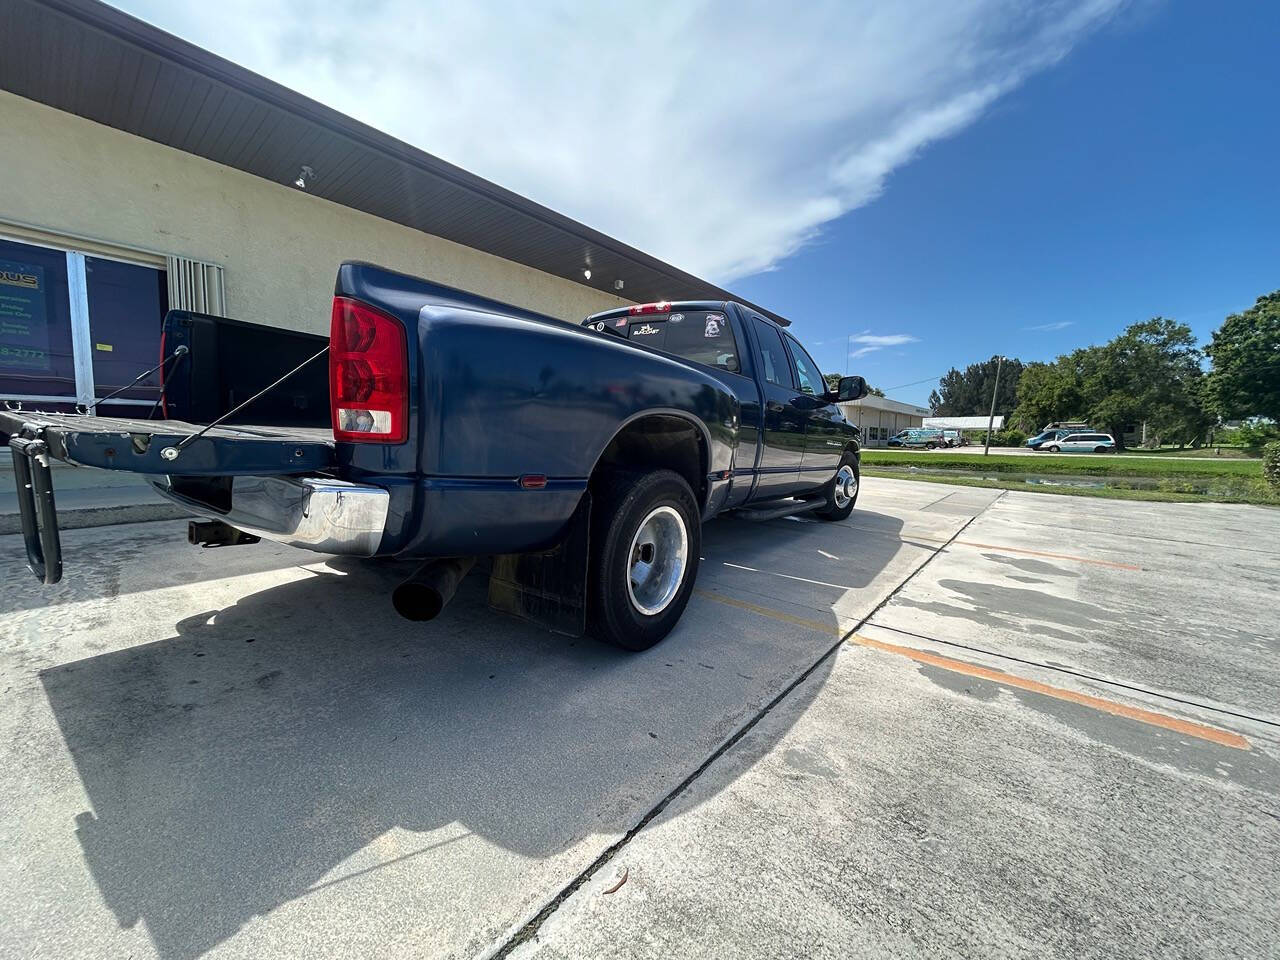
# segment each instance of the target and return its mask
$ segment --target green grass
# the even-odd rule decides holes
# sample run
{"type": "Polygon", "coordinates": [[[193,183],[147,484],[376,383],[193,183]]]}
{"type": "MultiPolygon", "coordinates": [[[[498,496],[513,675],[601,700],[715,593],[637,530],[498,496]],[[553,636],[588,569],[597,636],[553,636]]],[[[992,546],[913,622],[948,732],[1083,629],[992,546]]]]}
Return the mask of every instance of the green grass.
{"type": "Polygon", "coordinates": [[[1118,456],[1145,456],[1208,459],[1260,459],[1261,451],[1251,451],[1242,447],[1223,447],[1184,448],[1180,450],[1176,448],[1162,448],[1154,450],[1140,448],[1122,451],[1118,456]]]}
{"type": "Polygon", "coordinates": [[[1171,502],[1217,502],[1280,505],[1280,489],[1270,486],[1262,476],[1261,461],[1235,458],[1183,460],[1102,455],[1070,455],[932,454],[870,449],[862,454],[863,475],[948,483],[1053,494],[1171,502]],[[1034,483],[1029,480],[1048,480],[1052,483],[1034,483]]]}
{"type": "Polygon", "coordinates": [[[866,464],[860,473],[864,476],[1011,490],[1050,495],[1066,495],[1140,501],[1169,502],[1206,502],[1239,503],[1280,506],[1280,493],[1269,487],[1262,478],[1239,478],[1228,490],[1214,493],[1200,493],[1181,491],[1174,489],[1137,489],[1115,486],[1087,487],[1059,487],[1031,484],[1016,476],[980,477],[958,473],[944,474],[909,473],[900,469],[878,469],[872,464],[866,464]]]}
{"type": "Polygon", "coordinates": [[[1158,477],[1182,476],[1191,477],[1213,477],[1232,476],[1261,478],[1261,461],[1245,459],[1207,459],[1190,461],[1159,458],[1146,459],[1121,455],[1036,454],[1031,456],[991,454],[920,453],[876,449],[862,451],[863,467],[899,465],[912,466],[933,471],[981,472],[1030,476],[1040,475],[1158,477]]]}

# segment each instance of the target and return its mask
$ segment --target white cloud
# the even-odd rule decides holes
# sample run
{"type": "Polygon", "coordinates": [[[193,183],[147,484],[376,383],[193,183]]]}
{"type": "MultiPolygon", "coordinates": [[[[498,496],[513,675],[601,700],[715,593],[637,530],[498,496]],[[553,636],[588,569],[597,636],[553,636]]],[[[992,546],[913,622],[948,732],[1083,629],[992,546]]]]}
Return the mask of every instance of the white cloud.
{"type": "Polygon", "coordinates": [[[1045,332],[1061,330],[1073,325],[1074,321],[1061,321],[1032,326],[1024,327],[1023,331],[1041,331],[1045,332]]]}
{"type": "Polygon", "coordinates": [[[871,345],[875,347],[896,346],[914,342],[918,342],[918,337],[904,334],[884,335],[876,335],[864,334],[852,336],[850,340],[857,343],[871,345]]]}
{"type": "Polygon", "coordinates": [[[890,174],[931,143],[972,123],[997,98],[1056,61],[1111,15],[1122,0],[828,0],[798,8],[790,4],[720,0],[584,4],[571,0],[477,4],[424,0],[373,0],[363,3],[262,4],[252,0],[176,4],[166,0],[118,0],[118,6],[346,113],[702,276],[722,283],[770,268],[817,236],[823,225],[878,196],[890,174]]]}
{"type": "Polygon", "coordinates": [[[881,347],[875,346],[868,346],[854,350],[849,353],[849,359],[855,359],[881,349],[881,347]]]}

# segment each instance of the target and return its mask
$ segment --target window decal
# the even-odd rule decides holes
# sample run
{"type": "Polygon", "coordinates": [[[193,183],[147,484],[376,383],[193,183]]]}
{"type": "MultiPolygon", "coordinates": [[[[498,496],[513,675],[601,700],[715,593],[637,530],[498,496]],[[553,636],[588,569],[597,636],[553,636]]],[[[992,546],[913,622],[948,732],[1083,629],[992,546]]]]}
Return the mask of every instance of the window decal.
{"type": "Polygon", "coordinates": [[[0,354],[6,367],[16,371],[51,372],[49,324],[43,268],[39,265],[0,260],[0,354]]]}

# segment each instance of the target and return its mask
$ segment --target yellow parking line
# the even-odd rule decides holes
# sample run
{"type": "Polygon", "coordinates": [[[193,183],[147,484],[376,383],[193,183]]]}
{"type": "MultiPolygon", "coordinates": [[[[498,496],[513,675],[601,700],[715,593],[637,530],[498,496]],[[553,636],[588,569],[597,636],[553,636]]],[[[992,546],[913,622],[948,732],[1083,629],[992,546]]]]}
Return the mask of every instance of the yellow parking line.
{"type": "MultiPolygon", "coordinates": [[[[1235,749],[1251,750],[1249,741],[1239,734],[1149,710],[1023,678],[1006,672],[967,663],[916,649],[853,634],[845,641],[906,657],[914,661],[1080,705],[1235,749]]],[[[702,589],[695,589],[699,596],[773,619],[834,636],[840,636],[839,626],[799,617],[746,601],[702,589]]]]}
{"type": "Polygon", "coordinates": [[[841,635],[837,624],[827,624],[795,616],[752,603],[700,588],[695,588],[695,594],[720,603],[742,609],[777,620],[810,629],[837,637],[841,635]]]}

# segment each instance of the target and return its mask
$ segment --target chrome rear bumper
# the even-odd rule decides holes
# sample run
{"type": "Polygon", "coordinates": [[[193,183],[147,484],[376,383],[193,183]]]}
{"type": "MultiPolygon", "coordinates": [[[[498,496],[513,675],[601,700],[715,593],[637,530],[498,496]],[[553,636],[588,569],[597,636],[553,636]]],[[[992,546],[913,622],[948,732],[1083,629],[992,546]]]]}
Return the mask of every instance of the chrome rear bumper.
{"type": "Polygon", "coordinates": [[[153,487],[162,495],[201,516],[222,521],[247,533],[290,545],[324,553],[355,556],[370,556],[375,554],[382,539],[390,498],[386,489],[321,477],[236,476],[232,478],[231,505],[230,510],[222,510],[174,491],[167,477],[162,481],[152,481],[153,487]]]}

